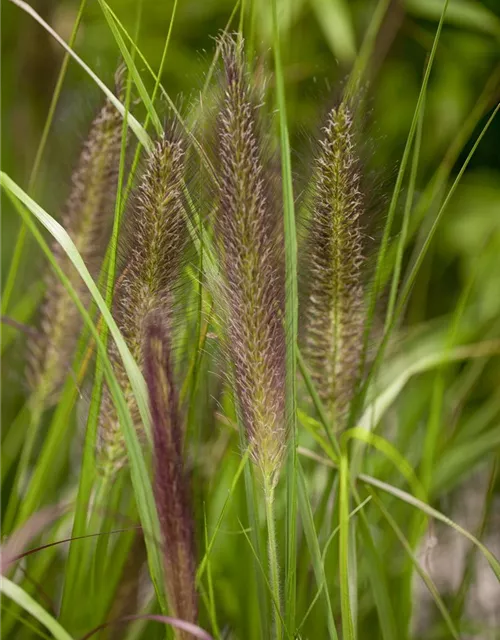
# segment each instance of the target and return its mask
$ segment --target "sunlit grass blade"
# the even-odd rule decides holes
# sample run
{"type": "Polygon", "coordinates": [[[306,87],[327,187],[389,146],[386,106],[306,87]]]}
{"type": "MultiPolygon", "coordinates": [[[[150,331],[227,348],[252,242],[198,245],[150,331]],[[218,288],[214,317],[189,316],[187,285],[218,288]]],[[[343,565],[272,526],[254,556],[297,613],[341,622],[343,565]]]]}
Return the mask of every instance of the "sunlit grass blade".
{"type": "Polygon", "coordinates": [[[46,610],[21,588],[6,577],[0,578],[0,589],[3,595],[17,603],[21,607],[40,622],[44,627],[48,629],[56,640],[73,640],[69,634],[57,621],[53,616],[49,614],[46,610]]]}
{"type": "Polygon", "coordinates": [[[421,356],[406,366],[402,372],[383,390],[371,401],[358,421],[358,425],[368,430],[374,429],[379,423],[382,417],[399,395],[409,380],[416,375],[440,366],[441,364],[473,358],[479,358],[499,353],[500,343],[497,339],[473,345],[463,345],[449,350],[445,349],[421,356]]]}
{"type": "Polygon", "coordinates": [[[353,22],[348,3],[343,0],[311,0],[311,5],[320,26],[324,33],[325,37],[332,52],[341,63],[349,63],[355,58],[356,52],[355,36],[353,22]]]}

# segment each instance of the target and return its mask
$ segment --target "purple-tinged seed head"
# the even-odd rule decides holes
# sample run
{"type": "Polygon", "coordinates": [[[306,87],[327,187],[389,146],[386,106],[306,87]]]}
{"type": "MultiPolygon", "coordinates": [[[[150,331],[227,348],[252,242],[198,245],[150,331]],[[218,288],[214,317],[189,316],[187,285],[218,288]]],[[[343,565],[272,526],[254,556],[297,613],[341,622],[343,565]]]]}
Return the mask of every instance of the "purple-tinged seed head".
{"type": "MultiPolygon", "coordinates": [[[[195,564],[194,525],[190,505],[188,478],[184,468],[183,455],[183,434],[177,389],[174,377],[171,348],[170,329],[167,321],[160,311],[148,315],[145,322],[144,349],[144,370],[151,408],[154,470],[154,491],[164,545],[164,557],[166,584],[170,607],[174,615],[188,622],[196,623],[198,602],[195,584],[195,564]]],[[[190,635],[181,633],[178,637],[187,639],[190,635]]]]}
{"type": "Polygon", "coordinates": [[[223,271],[226,301],[227,353],[232,366],[236,399],[254,459],[268,481],[276,482],[286,446],[285,389],[284,272],[284,256],[282,216],[272,189],[273,168],[267,158],[254,93],[245,68],[242,41],[225,35],[220,42],[225,77],[224,88],[217,121],[218,147],[218,203],[216,221],[217,243],[223,271]]]}

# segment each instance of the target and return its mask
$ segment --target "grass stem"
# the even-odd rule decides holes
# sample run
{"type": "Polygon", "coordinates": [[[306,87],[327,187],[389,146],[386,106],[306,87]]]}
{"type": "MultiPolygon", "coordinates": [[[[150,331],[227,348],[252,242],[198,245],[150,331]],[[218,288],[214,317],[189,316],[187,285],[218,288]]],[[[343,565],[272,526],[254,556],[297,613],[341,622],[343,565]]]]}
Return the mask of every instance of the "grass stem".
{"type": "Polygon", "coordinates": [[[282,636],[282,627],[280,611],[280,592],[279,569],[275,523],[274,502],[274,488],[269,480],[265,480],[265,499],[266,517],[268,532],[268,553],[270,580],[274,605],[277,610],[274,615],[275,629],[275,636],[276,640],[281,640],[282,636]]]}

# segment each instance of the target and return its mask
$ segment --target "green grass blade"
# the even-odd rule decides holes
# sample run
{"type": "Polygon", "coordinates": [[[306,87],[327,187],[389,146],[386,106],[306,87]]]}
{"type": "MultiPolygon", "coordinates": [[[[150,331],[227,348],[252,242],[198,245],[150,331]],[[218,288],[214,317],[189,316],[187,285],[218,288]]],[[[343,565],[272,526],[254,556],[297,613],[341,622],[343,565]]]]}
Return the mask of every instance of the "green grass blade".
{"type": "MultiPolygon", "coordinates": [[[[72,537],[77,538],[86,532],[86,524],[92,488],[95,477],[95,456],[99,415],[104,374],[100,353],[97,357],[94,381],[86,428],[84,449],[72,531],[72,537]]],[[[127,128],[131,95],[131,73],[127,78],[125,112],[123,120],[121,149],[118,174],[117,189],[112,235],[109,244],[107,264],[108,268],[107,284],[105,289],[107,307],[111,310],[114,287],[118,238],[123,209],[122,192],[126,156],[127,128]]],[[[78,584],[77,577],[83,564],[80,558],[81,545],[70,543],[66,568],[63,592],[61,600],[61,616],[63,620],[71,611],[71,594],[76,588],[78,584]]],[[[107,325],[104,325],[101,336],[103,344],[107,346],[107,325]]],[[[137,25],[141,24],[139,19],[137,25]]]]}
{"type": "Polygon", "coordinates": [[[2,593],[13,601],[35,618],[45,627],[48,629],[56,640],[72,640],[72,638],[66,630],[38,603],[25,591],[7,578],[2,576],[0,580],[0,589],[2,593]]]}
{"type": "Polygon", "coordinates": [[[338,639],[330,598],[327,585],[325,571],[315,526],[314,519],[302,466],[298,462],[298,494],[301,516],[308,547],[310,552],[318,590],[324,592],[327,625],[329,638],[336,640],[338,639]]]}
{"type": "Polygon", "coordinates": [[[424,488],[419,480],[412,467],[403,455],[399,452],[395,446],[384,438],[376,434],[367,431],[359,426],[346,431],[342,435],[342,442],[345,443],[350,439],[355,439],[370,445],[385,455],[405,479],[414,493],[422,497],[426,495],[424,488]]]}
{"type": "MultiPolygon", "coordinates": [[[[359,504],[356,508],[353,513],[360,509],[359,525],[358,528],[362,539],[363,547],[363,552],[368,568],[368,576],[378,614],[379,625],[383,640],[401,640],[396,624],[393,601],[393,594],[390,588],[386,569],[385,560],[381,556],[372,535],[368,518],[364,512],[360,507],[366,503],[366,499],[365,502],[359,504]]],[[[357,500],[359,498],[354,494],[357,500]]]]}
{"type": "Polygon", "coordinates": [[[449,190],[447,195],[437,214],[421,248],[413,264],[409,270],[409,274],[402,288],[400,298],[391,321],[385,332],[376,354],[372,367],[365,383],[363,393],[359,394],[362,399],[366,393],[366,389],[373,379],[379,367],[382,360],[392,331],[396,321],[401,315],[405,307],[420,268],[426,255],[441,219],[452,197],[480,143],[488,130],[500,109],[500,103],[498,103],[482,130],[462,166],[449,190]]]}
{"type": "MultiPolygon", "coordinates": [[[[465,145],[476,128],[495,100],[498,85],[500,81],[500,66],[497,66],[489,78],[474,106],[467,115],[458,132],[451,142],[440,163],[427,185],[423,190],[410,218],[407,236],[407,244],[420,227],[421,222],[439,196],[444,190],[450,174],[458,159],[465,145]]],[[[386,266],[382,275],[381,284],[385,285],[391,273],[391,266],[395,261],[399,238],[392,242],[386,261],[386,266]]]]}
{"type": "Polygon", "coordinates": [[[383,504],[374,491],[370,491],[373,500],[396,535],[415,567],[418,573],[426,585],[441,613],[451,635],[456,640],[460,640],[461,637],[455,626],[451,617],[443,601],[435,584],[431,578],[421,565],[412,548],[403,533],[390,513],[383,504]]]}
{"type": "MultiPolygon", "coordinates": [[[[366,336],[368,336],[373,320],[375,311],[375,307],[379,292],[381,279],[393,221],[411,149],[426,91],[429,79],[436,53],[449,0],[445,0],[437,29],[422,83],[403,154],[390,203],[380,248],[378,253],[374,277],[368,312],[366,336]]],[[[388,315],[386,321],[386,325],[390,324],[393,315],[388,315]]]]}
{"type": "Polygon", "coordinates": [[[434,353],[424,355],[416,359],[403,370],[368,406],[357,424],[368,430],[374,429],[379,423],[384,414],[396,399],[410,379],[416,375],[440,366],[445,363],[475,358],[480,358],[498,353],[500,344],[497,340],[493,340],[473,345],[463,345],[449,350],[443,349],[434,353]]]}
{"type": "Polygon", "coordinates": [[[2,449],[1,481],[2,487],[12,467],[19,458],[19,454],[24,443],[25,436],[24,427],[29,420],[30,414],[30,408],[27,402],[22,407],[19,412],[11,423],[8,429],[4,428],[3,438],[1,443],[2,449]]]}
{"type": "Polygon", "coordinates": [[[423,501],[400,489],[366,474],[360,474],[358,477],[361,481],[392,495],[402,501],[419,510],[426,515],[439,521],[454,529],[473,543],[478,548],[485,558],[492,569],[496,577],[500,582],[500,564],[491,551],[472,534],[449,518],[423,501]]]}
{"type": "Polygon", "coordinates": [[[440,456],[439,465],[435,470],[432,481],[431,490],[431,495],[439,495],[440,493],[450,491],[453,487],[457,480],[465,472],[469,472],[480,461],[484,460],[490,455],[499,449],[500,445],[500,425],[496,425],[494,428],[470,441],[455,447],[450,452],[446,451],[440,456]]]}
{"type": "Polygon", "coordinates": [[[386,327],[393,315],[400,282],[400,278],[404,251],[407,239],[410,219],[410,215],[413,203],[418,167],[420,152],[422,135],[424,114],[424,105],[418,119],[412,162],[410,170],[410,175],[401,228],[397,241],[396,250],[396,257],[390,291],[386,317],[386,327]]]}
{"type": "Polygon", "coordinates": [[[382,25],[383,20],[391,3],[391,0],[379,0],[367,30],[360,49],[353,66],[345,92],[345,98],[349,101],[354,97],[359,86],[361,86],[375,47],[376,39],[382,25]]]}
{"type": "Polygon", "coordinates": [[[297,349],[298,361],[299,369],[314,406],[322,423],[330,442],[331,447],[335,452],[337,456],[340,456],[340,449],[339,444],[333,432],[332,426],[333,426],[328,418],[326,411],[315,387],[313,380],[308,370],[307,365],[299,349],[297,349]]]}
{"type": "Polygon", "coordinates": [[[342,621],[342,633],[344,640],[355,640],[354,624],[351,603],[349,564],[350,553],[349,548],[349,471],[348,460],[345,454],[341,454],[339,472],[340,476],[339,491],[339,552],[340,590],[342,621]]]}
{"type": "Polygon", "coordinates": [[[207,567],[208,559],[218,534],[228,507],[237,484],[242,473],[249,460],[250,453],[248,449],[243,455],[231,484],[229,491],[216,523],[216,526],[209,543],[206,547],[206,550],[199,564],[196,575],[196,579],[197,583],[200,582],[207,567]]]}
{"type": "Polygon", "coordinates": [[[158,136],[163,135],[163,127],[154,107],[152,100],[148,93],[135,64],[133,56],[128,50],[122,37],[104,0],[98,0],[109,27],[118,45],[118,46],[136,86],[140,97],[145,107],[158,136]]]}
{"type": "MultiPolygon", "coordinates": [[[[208,593],[209,603],[208,610],[213,634],[216,639],[220,638],[220,633],[217,621],[216,608],[214,596],[213,584],[211,566],[209,556],[207,556],[207,571],[208,593]]],[[[208,547],[208,534],[206,510],[204,507],[204,542],[206,550],[208,547]]]]}
{"type": "Polygon", "coordinates": [[[285,623],[280,610],[279,603],[274,598],[273,590],[270,583],[266,572],[261,560],[261,556],[254,546],[247,532],[240,521],[241,531],[249,545],[256,563],[258,567],[263,580],[269,593],[270,597],[273,601],[273,605],[277,615],[278,616],[288,638],[292,638],[285,627],[285,623]]]}
{"type": "Polygon", "coordinates": [[[288,425],[290,430],[290,451],[287,461],[287,519],[285,589],[285,612],[286,626],[291,630],[295,625],[296,577],[296,534],[297,506],[296,399],[296,373],[298,322],[297,250],[297,244],[291,162],[291,157],[287,119],[285,87],[282,64],[277,4],[277,0],[272,0],[273,42],[276,83],[276,100],[279,116],[284,216],[285,250],[285,281],[286,285],[285,312],[285,323],[287,350],[286,357],[286,409],[288,425]]]}
{"type": "Polygon", "coordinates": [[[500,109],[500,101],[493,111],[474,144],[450,188],[446,197],[438,212],[430,230],[416,259],[405,282],[396,311],[396,316],[400,315],[406,303],[417,275],[434,236],[440,221],[446,209],[472,158],[489,128],[494,120],[500,109]]]}

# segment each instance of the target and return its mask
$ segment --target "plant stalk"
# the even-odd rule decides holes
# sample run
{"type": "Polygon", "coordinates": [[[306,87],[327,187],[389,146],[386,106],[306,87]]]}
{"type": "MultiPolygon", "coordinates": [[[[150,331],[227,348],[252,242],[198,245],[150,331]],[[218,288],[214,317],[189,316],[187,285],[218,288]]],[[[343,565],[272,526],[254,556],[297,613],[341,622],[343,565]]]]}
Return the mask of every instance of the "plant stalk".
{"type": "Polygon", "coordinates": [[[277,545],[275,525],[274,504],[274,487],[270,479],[265,479],[265,500],[266,516],[268,532],[268,553],[270,582],[273,601],[275,609],[274,621],[275,623],[275,636],[276,640],[281,640],[282,636],[282,626],[281,617],[279,571],[279,567],[277,551],[277,545]]]}

